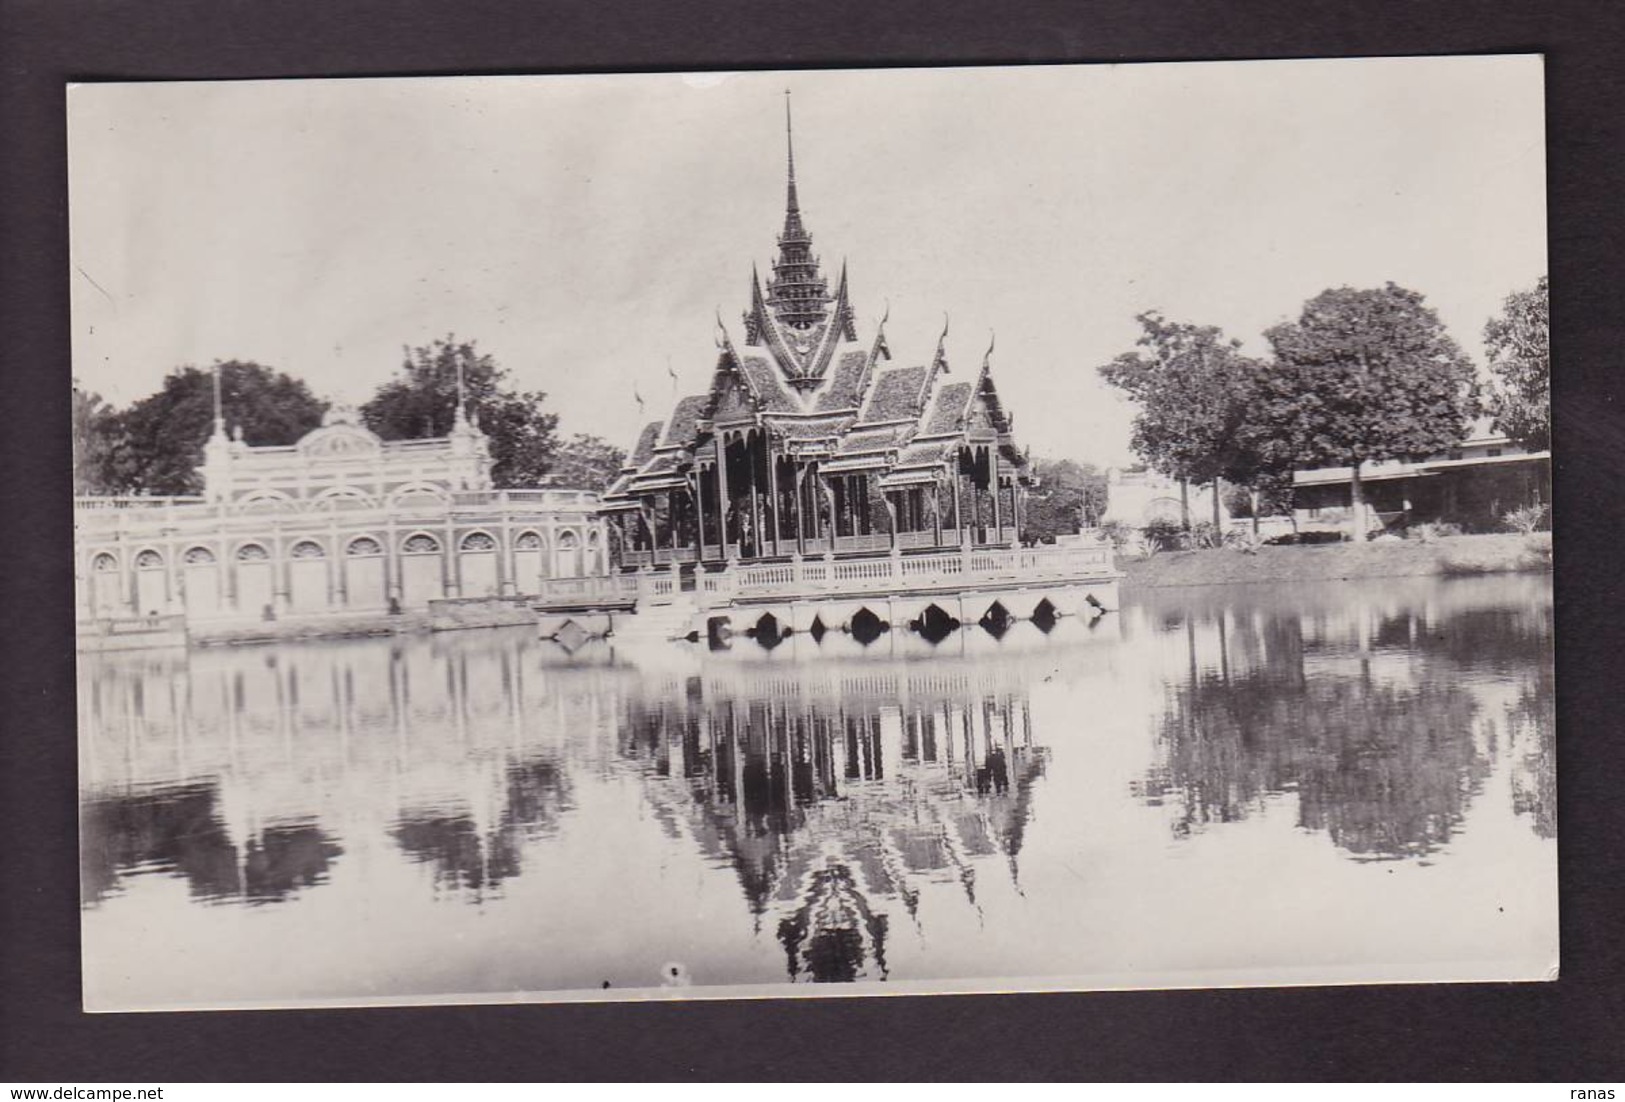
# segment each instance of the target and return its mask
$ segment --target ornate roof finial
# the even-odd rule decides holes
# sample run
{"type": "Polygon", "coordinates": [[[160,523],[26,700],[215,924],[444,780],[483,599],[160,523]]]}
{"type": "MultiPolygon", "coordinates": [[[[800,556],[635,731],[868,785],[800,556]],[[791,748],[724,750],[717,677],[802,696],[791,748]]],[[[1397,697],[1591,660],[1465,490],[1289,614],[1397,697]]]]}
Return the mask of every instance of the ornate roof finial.
{"type": "Polygon", "coordinates": [[[213,436],[224,440],[226,434],[223,413],[221,364],[217,359],[212,367],[213,405],[213,436]]]}
{"type": "Polygon", "coordinates": [[[990,359],[995,347],[996,335],[994,331],[990,327],[990,342],[986,352],[984,353],[983,364],[984,370],[988,368],[990,359]]]}
{"type": "Polygon", "coordinates": [[[787,194],[784,228],[778,239],[779,255],[773,266],[773,275],[768,284],[768,303],[778,321],[797,329],[807,329],[826,321],[830,298],[827,282],[811,252],[811,237],[801,221],[793,156],[793,131],[789,92],[786,88],[787,194]]]}
{"type": "Polygon", "coordinates": [[[467,423],[466,393],[463,357],[459,355],[456,359],[456,375],[457,403],[454,417],[456,425],[460,426],[467,423]]]}
{"type": "Polygon", "coordinates": [[[789,210],[798,210],[793,149],[793,130],[791,108],[791,90],[787,88],[785,92],[785,106],[787,149],[788,189],[787,201],[789,210]]]}

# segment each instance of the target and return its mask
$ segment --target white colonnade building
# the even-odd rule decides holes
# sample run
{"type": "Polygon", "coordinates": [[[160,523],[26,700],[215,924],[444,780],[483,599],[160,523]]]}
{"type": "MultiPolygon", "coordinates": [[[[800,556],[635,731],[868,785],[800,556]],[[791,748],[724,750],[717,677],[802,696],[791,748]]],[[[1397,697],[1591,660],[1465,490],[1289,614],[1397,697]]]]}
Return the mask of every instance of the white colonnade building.
{"type": "Polygon", "coordinates": [[[364,426],[352,408],[334,407],[321,426],[289,446],[251,446],[228,436],[218,416],[201,466],[205,493],[192,497],[82,497],[75,500],[75,559],[78,619],[84,624],[183,614],[188,623],[425,610],[432,600],[524,596],[539,592],[547,579],[605,575],[610,569],[609,541],[595,492],[564,489],[494,490],[488,438],[461,409],[448,437],[386,442],[364,426]]]}

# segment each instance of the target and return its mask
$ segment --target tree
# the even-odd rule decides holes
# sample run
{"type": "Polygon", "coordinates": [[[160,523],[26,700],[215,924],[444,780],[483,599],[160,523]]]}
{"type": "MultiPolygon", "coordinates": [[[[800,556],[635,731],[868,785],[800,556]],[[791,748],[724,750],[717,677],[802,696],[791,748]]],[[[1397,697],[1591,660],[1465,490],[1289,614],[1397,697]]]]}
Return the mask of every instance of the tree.
{"type": "Polygon", "coordinates": [[[219,372],[223,416],[227,424],[240,429],[245,442],[252,445],[290,445],[320,424],[327,405],[313,396],[305,384],[271,368],[249,362],[225,361],[206,369],[188,365],[169,373],[160,390],[117,414],[110,428],[115,438],[105,483],[112,492],[163,495],[195,494],[202,491],[200,468],[204,445],[214,429],[214,373],[219,372]]]}
{"type": "Polygon", "coordinates": [[[1099,369],[1102,377],[1138,403],[1141,409],[1134,421],[1131,446],[1150,466],[1182,482],[1182,526],[1189,530],[1188,483],[1214,482],[1213,506],[1215,531],[1221,527],[1219,480],[1225,477],[1247,481],[1249,456],[1241,446],[1254,401],[1261,364],[1240,354],[1240,343],[1227,337],[1216,327],[1170,322],[1153,310],[1136,316],[1144,331],[1136,344],[1144,351],[1127,352],[1099,369]]]}
{"type": "Polygon", "coordinates": [[[1306,303],[1298,321],[1275,326],[1266,335],[1274,350],[1274,365],[1263,374],[1262,437],[1269,439],[1272,453],[1298,467],[1349,466],[1355,540],[1367,538],[1361,473],[1362,464],[1375,459],[1420,459],[1456,444],[1480,409],[1473,368],[1421,294],[1389,283],[1381,289],[1340,288],[1324,291],[1306,303]]]}
{"type": "Polygon", "coordinates": [[[121,434],[116,413],[98,394],[84,390],[75,379],[73,391],[73,462],[74,492],[77,496],[117,493],[114,460],[121,442],[121,434]]]}
{"type": "Polygon", "coordinates": [[[549,477],[555,484],[566,487],[603,491],[614,480],[625,460],[625,452],[597,436],[577,433],[557,451],[554,466],[549,477]]]}
{"type": "Polygon", "coordinates": [[[1532,290],[1516,292],[1506,298],[1501,315],[1488,320],[1484,335],[1491,370],[1497,378],[1488,403],[1496,428],[1528,450],[1544,450],[1550,447],[1550,372],[1548,279],[1543,275],[1532,290]]]}
{"type": "Polygon", "coordinates": [[[489,439],[492,458],[492,481],[497,488],[529,488],[538,485],[554,465],[557,446],[555,434],[558,415],[544,412],[545,393],[515,391],[506,386],[506,374],[488,354],[479,353],[473,341],[461,342],[451,335],[425,346],[405,349],[398,375],[382,384],[360,411],[367,425],[387,441],[447,436],[454,426],[459,393],[459,376],[469,412],[489,439]]]}
{"type": "Polygon", "coordinates": [[[1106,504],[1106,479],[1092,464],[1083,464],[1067,459],[1055,460],[1037,459],[1032,466],[1039,479],[1039,486],[1028,494],[1025,507],[1023,538],[1050,543],[1059,535],[1075,533],[1083,526],[1092,526],[1098,523],[1106,504]]]}

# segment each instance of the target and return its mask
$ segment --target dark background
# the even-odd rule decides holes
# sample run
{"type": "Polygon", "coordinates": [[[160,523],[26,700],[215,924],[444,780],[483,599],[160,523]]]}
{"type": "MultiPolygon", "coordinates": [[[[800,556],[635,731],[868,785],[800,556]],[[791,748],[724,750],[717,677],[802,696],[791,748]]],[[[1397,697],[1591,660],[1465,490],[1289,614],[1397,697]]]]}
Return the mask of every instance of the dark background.
{"type": "Polygon", "coordinates": [[[1603,2],[1127,0],[1087,3],[718,3],[369,0],[0,0],[0,556],[0,646],[0,1081],[674,1079],[1538,1079],[1574,1084],[1625,1077],[1625,838],[1619,799],[1625,768],[1620,712],[1621,461],[1625,424],[1616,406],[1622,334],[1621,187],[1625,6],[1603,2]],[[1547,54],[1551,278],[1555,366],[1562,980],[1545,984],[599,1005],[86,1016],[79,1007],[69,428],[70,375],[64,86],[66,81],[1213,59],[1527,51],[1547,54]]]}

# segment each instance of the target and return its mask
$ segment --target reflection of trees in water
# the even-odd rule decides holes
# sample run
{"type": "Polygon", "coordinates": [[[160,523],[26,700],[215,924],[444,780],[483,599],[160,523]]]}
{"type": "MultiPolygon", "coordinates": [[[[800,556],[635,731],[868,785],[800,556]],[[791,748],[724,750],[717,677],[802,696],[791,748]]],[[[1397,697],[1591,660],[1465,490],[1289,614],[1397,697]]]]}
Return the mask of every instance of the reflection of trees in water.
{"type": "MultiPolygon", "coordinates": [[[[1272,638],[1255,649],[1266,658],[1241,674],[1231,672],[1228,651],[1218,673],[1198,673],[1193,636],[1190,682],[1172,692],[1158,733],[1164,759],[1137,788],[1149,802],[1177,801],[1181,812],[1173,829],[1184,835],[1206,824],[1243,819],[1270,794],[1296,790],[1301,827],[1325,831],[1340,848],[1359,857],[1402,857],[1425,854],[1448,841],[1491,766],[1473,739],[1478,700],[1449,676],[1428,676],[1420,686],[1374,682],[1367,663],[1354,663],[1346,675],[1322,668],[1311,678],[1304,675],[1302,638],[1265,621],[1272,638]]],[[[1416,638],[1413,627],[1388,623],[1377,636],[1416,638]]],[[[1455,632],[1433,635],[1448,644],[1455,632]]],[[[1221,647],[1229,629],[1220,622],[1221,647]]],[[[1474,619],[1486,631],[1489,620],[1474,619]]]]}
{"type": "Polygon", "coordinates": [[[1506,719],[1514,755],[1512,781],[1513,805],[1516,813],[1530,816],[1532,829],[1542,838],[1556,837],[1555,732],[1555,689],[1553,669],[1544,663],[1535,676],[1525,684],[1517,700],[1507,708],[1506,719]]]}
{"type": "Polygon", "coordinates": [[[210,780],[131,793],[88,797],[82,805],[82,892],[85,903],[98,902],[116,889],[124,875],[134,872],[172,873],[184,877],[193,897],[209,901],[277,902],[326,880],[328,869],[343,849],[311,822],[278,822],[248,833],[240,847],[232,842],[220,810],[218,782],[210,780]]]}
{"type": "Polygon", "coordinates": [[[492,825],[482,825],[471,811],[435,808],[404,811],[389,835],[409,858],[432,866],[436,887],[455,893],[471,892],[476,901],[522,871],[521,846],[527,841],[553,833],[563,811],[569,807],[569,785],[562,768],[547,757],[508,762],[504,772],[503,808],[492,825]]]}
{"type": "Polygon", "coordinates": [[[908,691],[884,677],[847,685],[839,692],[801,694],[792,680],[781,686],[756,685],[746,694],[691,678],[663,693],[656,687],[626,703],[620,728],[622,756],[643,763],[660,822],[688,821],[690,835],[715,863],[733,866],[758,927],[774,913],[791,980],[884,979],[888,901],[919,925],[923,880],[958,884],[969,905],[976,906],[976,863],[1002,855],[1014,881],[1037,779],[1042,776],[1048,750],[1034,745],[1024,696],[953,694],[951,678],[934,692],[908,691]]]}

